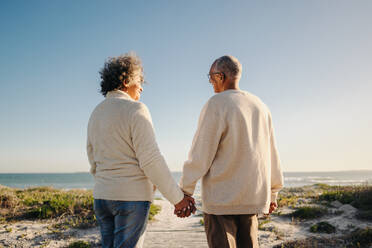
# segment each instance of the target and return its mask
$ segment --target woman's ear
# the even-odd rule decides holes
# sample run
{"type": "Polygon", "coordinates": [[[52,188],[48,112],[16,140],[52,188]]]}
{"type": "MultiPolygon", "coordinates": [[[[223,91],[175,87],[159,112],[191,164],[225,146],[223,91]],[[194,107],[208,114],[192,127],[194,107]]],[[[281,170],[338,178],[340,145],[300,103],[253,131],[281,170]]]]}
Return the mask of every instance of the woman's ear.
{"type": "Polygon", "coordinates": [[[121,85],[122,90],[125,90],[123,91],[127,90],[128,81],[126,78],[122,83],[122,87],[121,85]]]}

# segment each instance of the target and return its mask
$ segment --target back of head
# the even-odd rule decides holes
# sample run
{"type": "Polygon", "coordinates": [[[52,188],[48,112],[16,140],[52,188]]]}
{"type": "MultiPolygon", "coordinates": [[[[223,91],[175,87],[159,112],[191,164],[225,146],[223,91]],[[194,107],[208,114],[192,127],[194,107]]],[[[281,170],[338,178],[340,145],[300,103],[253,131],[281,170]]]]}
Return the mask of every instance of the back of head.
{"type": "Polygon", "coordinates": [[[109,58],[105,63],[103,67],[100,72],[101,78],[101,93],[105,96],[110,91],[119,89],[119,90],[123,89],[123,84],[125,81],[127,86],[128,86],[134,83],[137,77],[143,77],[143,69],[142,65],[141,60],[134,52],[130,52],[116,57],[109,58]]]}
{"type": "Polygon", "coordinates": [[[215,60],[216,61],[212,64],[214,65],[216,70],[222,72],[228,77],[239,81],[241,76],[242,70],[242,66],[238,59],[233,56],[229,55],[225,55],[215,60]]]}

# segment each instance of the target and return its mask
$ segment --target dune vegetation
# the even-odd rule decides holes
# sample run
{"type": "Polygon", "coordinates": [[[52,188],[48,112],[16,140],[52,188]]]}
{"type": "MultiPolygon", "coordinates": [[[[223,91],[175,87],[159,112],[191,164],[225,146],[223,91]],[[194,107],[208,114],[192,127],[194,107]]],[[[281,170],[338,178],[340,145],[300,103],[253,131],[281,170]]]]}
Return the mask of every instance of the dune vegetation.
{"type": "MultiPolygon", "coordinates": [[[[64,228],[70,227],[81,228],[87,228],[96,226],[96,220],[93,208],[93,198],[91,190],[64,190],[47,187],[39,187],[24,189],[16,189],[0,186],[0,223],[11,222],[22,220],[43,220],[52,219],[57,220],[55,227],[64,228]]],[[[160,212],[160,207],[156,205],[152,204],[150,210],[149,219],[152,220],[156,214],[160,212]]]]}
{"type": "MultiPolygon", "coordinates": [[[[372,185],[366,185],[338,186],[332,186],[324,184],[316,184],[308,186],[288,188],[284,188],[279,194],[278,200],[279,210],[273,214],[281,216],[287,216],[299,221],[303,222],[325,218],[332,218],[332,215],[339,215],[344,212],[336,206],[342,206],[349,205],[355,208],[355,215],[350,217],[355,218],[363,222],[372,220],[372,185]],[[281,208],[288,208],[293,210],[288,214],[281,214],[281,208]]],[[[297,247],[307,248],[314,247],[372,247],[372,227],[369,225],[363,228],[357,226],[351,227],[349,232],[337,232],[337,228],[326,221],[321,221],[310,226],[309,232],[316,233],[332,234],[334,236],[328,236],[310,237],[303,239],[283,242],[281,245],[274,246],[277,248],[282,247],[288,248],[297,247]]]]}

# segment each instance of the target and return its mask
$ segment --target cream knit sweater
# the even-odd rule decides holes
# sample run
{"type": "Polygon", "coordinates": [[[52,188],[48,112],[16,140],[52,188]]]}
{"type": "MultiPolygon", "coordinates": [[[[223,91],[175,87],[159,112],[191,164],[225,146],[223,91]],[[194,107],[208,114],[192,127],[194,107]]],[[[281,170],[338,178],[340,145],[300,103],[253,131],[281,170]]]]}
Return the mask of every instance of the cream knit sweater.
{"type": "Polygon", "coordinates": [[[152,201],[154,192],[154,184],[158,189],[173,205],[179,202],[183,199],[184,194],[173,179],[164,159],[159,150],[155,138],[151,117],[147,107],[142,103],[134,101],[124,92],[118,90],[108,92],[105,99],[95,108],[89,120],[88,127],[87,152],[89,161],[91,166],[91,172],[94,176],[95,182],[93,194],[95,199],[100,199],[130,201],[152,201]]]}
{"type": "Polygon", "coordinates": [[[219,215],[268,213],[270,202],[275,202],[278,193],[283,186],[283,177],[277,148],[275,142],[274,131],[270,112],[266,105],[257,97],[247,92],[239,90],[227,90],[212,97],[206,104],[201,113],[196,133],[194,137],[188,160],[184,163],[183,174],[180,184],[185,193],[193,194],[197,181],[202,177],[202,194],[203,212],[219,215]]]}

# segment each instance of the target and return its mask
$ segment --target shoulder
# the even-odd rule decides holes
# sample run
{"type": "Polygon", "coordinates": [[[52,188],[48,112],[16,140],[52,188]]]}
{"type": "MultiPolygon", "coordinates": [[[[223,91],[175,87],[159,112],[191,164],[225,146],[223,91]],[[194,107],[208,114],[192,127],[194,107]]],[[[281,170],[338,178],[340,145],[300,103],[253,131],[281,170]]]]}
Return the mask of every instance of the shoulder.
{"type": "Polygon", "coordinates": [[[261,98],[249,92],[245,91],[243,91],[245,94],[249,99],[257,108],[261,109],[261,111],[267,112],[269,114],[270,112],[269,107],[265,104],[261,98]]]}
{"type": "Polygon", "coordinates": [[[149,111],[147,106],[144,103],[136,101],[132,101],[131,104],[132,106],[131,107],[133,111],[149,111]]]}
{"type": "Polygon", "coordinates": [[[225,93],[227,92],[222,92],[214,95],[206,102],[206,106],[208,106],[210,108],[218,107],[219,106],[224,105],[229,97],[229,95],[225,93]]]}
{"type": "Polygon", "coordinates": [[[150,112],[148,108],[145,104],[141,102],[137,102],[133,101],[132,103],[131,101],[131,108],[130,106],[132,118],[140,117],[144,118],[143,117],[150,119],[151,119],[151,117],[150,112]]]}

